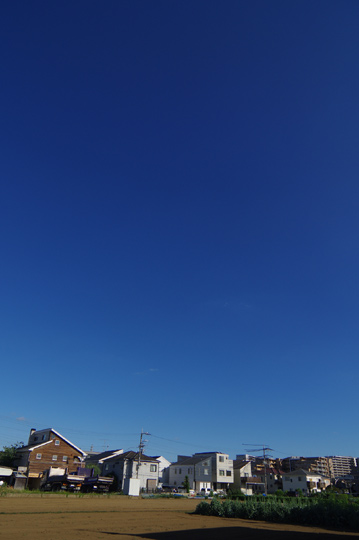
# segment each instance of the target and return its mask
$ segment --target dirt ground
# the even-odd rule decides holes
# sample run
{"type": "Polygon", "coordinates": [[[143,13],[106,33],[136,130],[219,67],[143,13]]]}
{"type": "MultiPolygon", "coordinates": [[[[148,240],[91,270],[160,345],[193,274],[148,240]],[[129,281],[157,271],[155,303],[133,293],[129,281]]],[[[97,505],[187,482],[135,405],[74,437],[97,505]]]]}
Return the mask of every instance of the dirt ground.
{"type": "Polygon", "coordinates": [[[201,516],[192,514],[199,500],[177,499],[145,499],[122,497],[79,497],[48,494],[40,495],[20,495],[0,498],[0,540],[20,539],[35,540],[41,539],[52,540],[82,540],[109,539],[116,536],[120,540],[136,540],[140,539],[159,540],[269,540],[335,540],[341,538],[355,538],[359,540],[359,534],[334,532],[316,528],[275,524],[243,520],[201,516]]]}

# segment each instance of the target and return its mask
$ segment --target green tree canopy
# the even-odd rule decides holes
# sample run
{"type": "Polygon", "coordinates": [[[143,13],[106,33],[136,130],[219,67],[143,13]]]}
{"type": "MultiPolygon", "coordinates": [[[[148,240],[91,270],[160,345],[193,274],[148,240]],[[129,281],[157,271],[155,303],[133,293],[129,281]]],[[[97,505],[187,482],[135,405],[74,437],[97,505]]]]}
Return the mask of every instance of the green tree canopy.
{"type": "Polygon", "coordinates": [[[24,444],[23,442],[18,442],[10,446],[3,446],[3,450],[1,451],[0,452],[0,465],[10,467],[14,467],[14,462],[16,454],[17,449],[25,445],[24,444]]]}
{"type": "Polygon", "coordinates": [[[188,476],[186,474],[184,481],[182,482],[183,486],[187,493],[189,493],[190,488],[190,484],[188,476]]]}

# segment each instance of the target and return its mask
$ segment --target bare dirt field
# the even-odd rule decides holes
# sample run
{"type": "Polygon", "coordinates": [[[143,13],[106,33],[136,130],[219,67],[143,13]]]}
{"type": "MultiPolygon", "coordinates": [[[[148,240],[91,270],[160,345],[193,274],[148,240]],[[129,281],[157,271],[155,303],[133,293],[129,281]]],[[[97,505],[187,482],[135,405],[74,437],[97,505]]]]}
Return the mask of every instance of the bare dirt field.
{"type": "Polygon", "coordinates": [[[177,499],[144,499],[119,496],[103,497],[83,497],[43,494],[35,495],[17,495],[0,498],[0,540],[14,539],[79,540],[109,539],[114,537],[123,540],[147,539],[152,540],[213,540],[217,539],[240,540],[333,540],[341,538],[359,538],[359,533],[350,533],[332,532],[317,528],[283,525],[243,520],[201,516],[192,514],[199,500],[177,499]]]}

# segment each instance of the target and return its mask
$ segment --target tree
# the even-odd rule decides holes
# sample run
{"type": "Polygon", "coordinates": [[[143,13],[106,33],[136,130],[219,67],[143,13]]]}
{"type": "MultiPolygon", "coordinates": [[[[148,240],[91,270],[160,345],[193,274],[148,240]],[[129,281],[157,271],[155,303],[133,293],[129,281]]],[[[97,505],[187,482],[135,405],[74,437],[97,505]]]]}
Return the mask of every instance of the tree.
{"type": "Polygon", "coordinates": [[[14,467],[14,462],[16,455],[17,448],[18,449],[25,445],[24,444],[23,442],[18,442],[10,446],[4,446],[2,451],[0,451],[0,465],[6,466],[9,467],[14,467]]]}
{"type": "Polygon", "coordinates": [[[183,486],[187,493],[189,493],[190,489],[190,484],[188,476],[186,474],[184,481],[182,482],[183,486]]]}

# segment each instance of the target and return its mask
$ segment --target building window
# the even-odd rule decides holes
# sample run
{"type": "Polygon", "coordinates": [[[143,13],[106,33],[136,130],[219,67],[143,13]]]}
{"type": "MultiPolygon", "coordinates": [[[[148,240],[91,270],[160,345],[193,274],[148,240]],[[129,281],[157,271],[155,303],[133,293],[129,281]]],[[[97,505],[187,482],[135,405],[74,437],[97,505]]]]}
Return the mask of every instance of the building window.
{"type": "Polygon", "coordinates": [[[219,470],[219,475],[221,476],[225,476],[225,474],[224,470],[219,470]]]}
{"type": "Polygon", "coordinates": [[[174,474],[177,474],[177,468],[174,469],[174,474]]]}
{"type": "Polygon", "coordinates": [[[36,435],[33,440],[36,441],[38,440],[38,438],[36,435]]]}
{"type": "Polygon", "coordinates": [[[107,471],[109,469],[109,465],[107,464],[105,464],[105,470],[107,471]]]}
{"type": "Polygon", "coordinates": [[[39,453],[37,454],[36,455],[36,459],[40,460],[42,456],[42,455],[43,454],[39,453]]]}
{"type": "Polygon", "coordinates": [[[224,462],[224,456],[219,456],[219,462],[224,462]]]}
{"type": "Polygon", "coordinates": [[[226,476],[229,477],[231,476],[231,470],[227,470],[226,472],[226,476]]]}
{"type": "Polygon", "coordinates": [[[150,472],[156,472],[157,470],[157,465],[150,465],[150,472]]]}
{"type": "Polygon", "coordinates": [[[46,435],[43,435],[42,438],[43,442],[46,438],[46,435]]]}
{"type": "Polygon", "coordinates": [[[68,458],[67,456],[63,456],[62,460],[63,462],[67,462],[68,458]]]}
{"type": "Polygon", "coordinates": [[[209,475],[209,469],[207,468],[205,468],[203,472],[205,476],[206,475],[209,475]]]}
{"type": "Polygon", "coordinates": [[[179,474],[181,474],[181,468],[179,468],[179,474]]]}
{"type": "Polygon", "coordinates": [[[192,474],[192,468],[188,468],[188,474],[192,474]]]}
{"type": "Polygon", "coordinates": [[[302,479],[299,475],[298,477],[298,481],[301,481],[302,479]]]}
{"type": "Polygon", "coordinates": [[[55,445],[58,446],[60,445],[60,441],[59,440],[55,440],[55,445]]]}
{"type": "Polygon", "coordinates": [[[201,464],[205,467],[207,467],[208,466],[208,462],[203,462],[203,464],[201,464]]]}
{"type": "Polygon", "coordinates": [[[56,461],[57,459],[57,455],[53,455],[52,458],[53,461],[56,461]]]}

